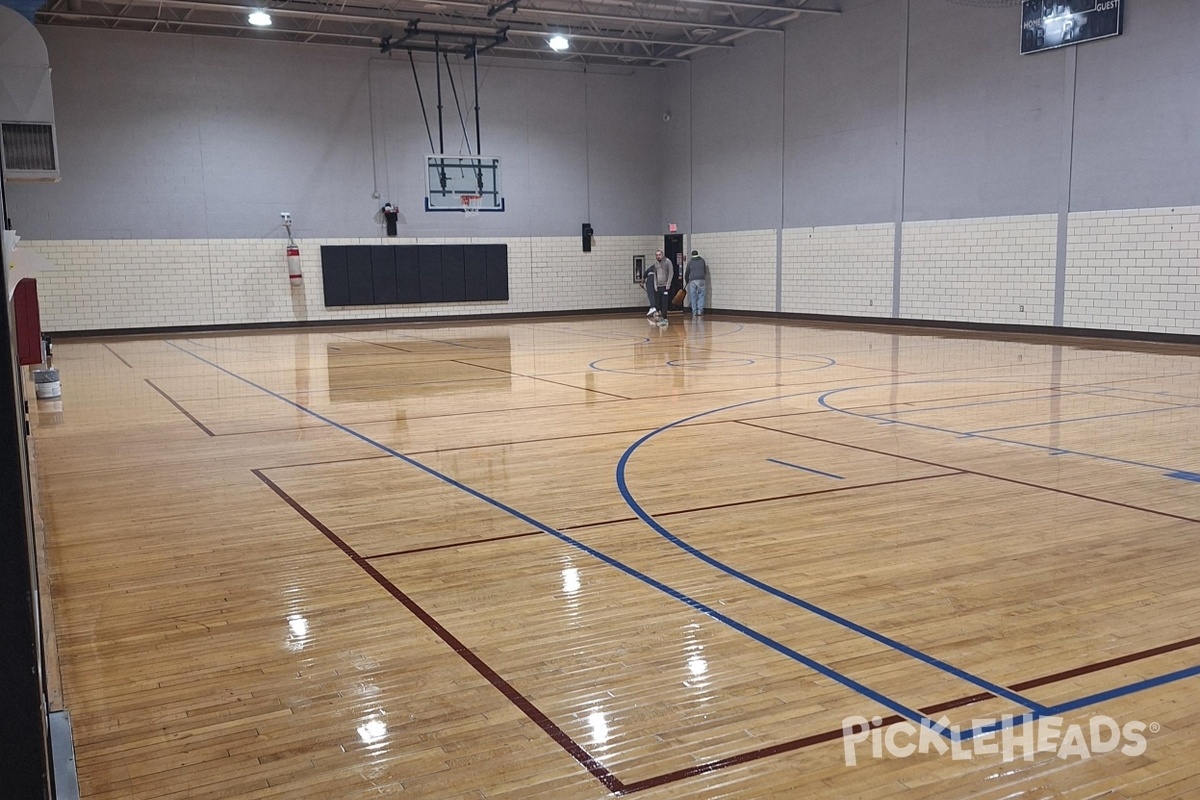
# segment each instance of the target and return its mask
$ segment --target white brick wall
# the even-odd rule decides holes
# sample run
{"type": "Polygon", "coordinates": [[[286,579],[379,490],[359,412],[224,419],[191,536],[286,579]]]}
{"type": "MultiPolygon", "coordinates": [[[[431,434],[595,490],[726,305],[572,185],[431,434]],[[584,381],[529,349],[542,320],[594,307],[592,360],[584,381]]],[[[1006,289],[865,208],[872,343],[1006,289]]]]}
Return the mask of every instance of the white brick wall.
{"type": "Polygon", "coordinates": [[[632,281],[632,255],[651,254],[662,240],[654,236],[598,237],[591,253],[582,253],[579,238],[339,239],[299,240],[304,286],[289,287],[283,240],[116,240],[22,241],[20,246],[32,248],[60,266],[38,276],[43,328],[49,331],[211,325],[553,311],[642,306],[645,292],[632,281]],[[323,300],[320,260],[320,244],[426,244],[502,242],[509,246],[509,301],[326,308],[323,300]]]}
{"type": "Polygon", "coordinates": [[[891,317],[894,256],[894,223],[881,224],[787,229],[783,231],[782,274],[782,311],[792,313],[891,317]]]}
{"type": "Polygon", "coordinates": [[[705,259],[709,270],[707,285],[706,306],[725,310],[775,311],[777,246],[775,230],[764,230],[694,234],[688,249],[697,249],[705,259]]]}
{"type": "Polygon", "coordinates": [[[1079,213],[1069,215],[1068,248],[1064,318],[1064,326],[1190,334],[1200,334],[1200,206],[1187,207],[1079,213]]]}
{"type": "MultiPolygon", "coordinates": [[[[599,237],[591,253],[581,253],[578,237],[300,240],[305,285],[294,290],[288,284],[283,240],[135,240],[21,241],[61,267],[38,277],[43,327],[50,331],[536,312],[643,306],[644,292],[632,283],[631,256],[650,255],[662,244],[659,236],[599,237]],[[322,298],[320,244],[426,244],[504,242],[509,246],[510,301],[326,309],[322,298]]],[[[1200,334],[1200,207],[1071,214],[1069,230],[1064,325],[1075,327],[1200,334]]],[[[1035,216],[904,223],[900,315],[909,318],[1038,325],[1053,325],[1056,216],[1035,216]]],[[[790,229],[783,231],[783,312],[854,316],[890,316],[894,225],[888,224],[790,229]]],[[[700,250],[710,266],[709,306],[728,310],[775,310],[776,236],[775,230],[694,234],[688,247],[700,250]]]]}
{"type": "Polygon", "coordinates": [[[1032,325],[1053,325],[1053,319],[1057,232],[1056,214],[903,223],[900,317],[908,318],[1032,325]]]}

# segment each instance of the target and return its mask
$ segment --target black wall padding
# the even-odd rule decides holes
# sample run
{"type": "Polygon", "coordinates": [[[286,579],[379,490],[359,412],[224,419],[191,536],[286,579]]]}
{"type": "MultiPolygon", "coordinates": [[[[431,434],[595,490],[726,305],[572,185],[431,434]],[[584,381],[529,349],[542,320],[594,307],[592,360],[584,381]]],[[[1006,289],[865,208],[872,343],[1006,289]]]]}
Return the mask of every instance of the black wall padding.
{"type": "Polygon", "coordinates": [[[399,299],[398,304],[414,304],[420,302],[419,264],[418,255],[419,245],[403,245],[394,247],[399,299]]]}
{"type": "Polygon", "coordinates": [[[463,247],[464,257],[465,301],[479,301],[489,299],[487,280],[486,254],[482,246],[463,247]]]}
{"type": "Polygon", "coordinates": [[[426,303],[443,301],[441,266],[441,246],[421,246],[418,251],[420,274],[420,294],[421,302],[426,303]]]}
{"type": "Polygon", "coordinates": [[[502,300],[508,300],[507,244],[485,245],[324,245],[321,249],[325,306],[375,305],[502,300]]]}
{"type": "Polygon", "coordinates": [[[394,304],[399,303],[396,270],[394,258],[394,248],[387,246],[371,246],[371,256],[373,291],[373,304],[394,304]]]}
{"type": "Polygon", "coordinates": [[[347,272],[349,292],[349,305],[373,304],[374,300],[370,246],[347,246],[347,272]]]}
{"type": "Polygon", "coordinates": [[[487,266],[488,300],[509,300],[508,280],[507,245],[496,245],[483,245],[487,266]]]}
{"type": "Polygon", "coordinates": [[[349,305],[349,295],[346,260],[346,248],[342,246],[322,246],[321,253],[325,302],[326,306],[342,306],[349,305]]]}
{"type": "Polygon", "coordinates": [[[442,288],[444,302],[463,302],[466,298],[465,292],[464,247],[460,245],[442,245],[441,250],[442,288]]]}

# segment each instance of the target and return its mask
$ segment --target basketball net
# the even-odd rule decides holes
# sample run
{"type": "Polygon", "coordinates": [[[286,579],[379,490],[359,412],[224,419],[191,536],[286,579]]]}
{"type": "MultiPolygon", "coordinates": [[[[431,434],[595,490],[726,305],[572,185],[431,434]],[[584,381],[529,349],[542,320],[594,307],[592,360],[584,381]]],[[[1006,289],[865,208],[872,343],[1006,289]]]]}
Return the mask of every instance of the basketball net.
{"type": "Polygon", "coordinates": [[[462,206],[462,210],[466,216],[472,218],[477,217],[480,212],[482,199],[482,195],[462,195],[460,198],[462,206]]]}

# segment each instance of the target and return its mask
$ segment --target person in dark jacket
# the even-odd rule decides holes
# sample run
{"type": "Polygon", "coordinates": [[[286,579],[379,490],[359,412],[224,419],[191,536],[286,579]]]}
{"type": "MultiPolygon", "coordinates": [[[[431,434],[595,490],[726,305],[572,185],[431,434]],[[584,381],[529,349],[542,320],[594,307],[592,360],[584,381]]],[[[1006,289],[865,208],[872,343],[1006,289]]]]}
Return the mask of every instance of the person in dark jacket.
{"type": "Polygon", "coordinates": [[[693,249],[687,262],[685,273],[685,281],[690,302],[693,316],[702,316],[704,311],[708,273],[705,259],[701,257],[697,250],[693,249]]]}

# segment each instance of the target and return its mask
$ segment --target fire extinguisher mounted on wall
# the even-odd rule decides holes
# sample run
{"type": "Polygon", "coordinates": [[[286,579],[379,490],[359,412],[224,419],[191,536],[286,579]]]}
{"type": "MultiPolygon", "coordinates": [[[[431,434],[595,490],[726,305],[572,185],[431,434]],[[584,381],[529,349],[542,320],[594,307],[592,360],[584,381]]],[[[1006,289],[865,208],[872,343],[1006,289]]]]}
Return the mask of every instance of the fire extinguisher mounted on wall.
{"type": "Polygon", "coordinates": [[[286,249],[286,257],[290,284],[294,287],[301,286],[303,280],[300,259],[300,251],[292,236],[292,222],[290,213],[281,211],[281,217],[288,236],[288,243],[286,249]]]}

